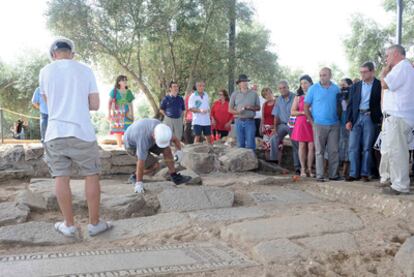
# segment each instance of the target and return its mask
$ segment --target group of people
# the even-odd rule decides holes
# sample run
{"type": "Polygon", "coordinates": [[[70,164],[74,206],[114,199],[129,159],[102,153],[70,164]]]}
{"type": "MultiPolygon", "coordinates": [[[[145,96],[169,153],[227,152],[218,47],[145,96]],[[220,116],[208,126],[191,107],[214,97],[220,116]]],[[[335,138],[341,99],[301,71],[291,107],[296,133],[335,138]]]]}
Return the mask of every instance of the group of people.
{"type": "MultiPolygon", "coordinates": [[[[256,136],[262,136],[261,148],[266,152],[266,160],[276,163],[282,162],[283,139],[289,134],[292,146],[293,164],[297,175],[317,177],[317,181],[325,181],[325,167],[328,167],[328,179],[341,180],[338,170],[341,160],[345,169],[349,167],[349,173],[344,174],[347,181],[363,180],[368,181],[373,177],[381,177],[381,184],[390,184],[385,193],[400,194],[409,192],[409,147],[408,138],[414,127],[414,105],[407,104],[414,95],[414,68],[405,57],[405,49],[398,45],[387,48],[387,63],[379,80],[375,78],[375,68],[373,63],[367,62],[360,66],[361,80],[355,83],[348,79],[341,80],[340,86],[333,83],[331,70],[325,67],[320,70],[320,81],[315,84],[309,75],[300,76],[299,88],[296,93],[291,92],[287,81],[281,81],[277,84],[280,95],[277,99],[270,88],[262,88],[260,97],[256,87],[249,88],[249,78],[242,73],[236,82],[238,89],[230,94],[223,89],[218,92],[218,99],[210,106],[209,96],[205,91],[205,81],[197,81],[193,90],[183,99],[180,95],[177,82],[170,82],[169,94],[162,99],[160,106],[163,122],[157,119],[142,119],[134,121],[133,105],[134,95],[127,87],[127,76],[119,76],[110,95],[108,106],[111,133],[116,134],[118,145],[124,145],[127,153],[137,157],[136,170],[131,179],[135,186],[135,192],[144,193],[143,176],[159,169],[158,159],[154,155],[163,155],[171,180],[177,185],[189,182],[192,178],[177,173],[174,163],[182,158],[181,141],[189,142],[186,135],[194,132],[194,143],[200,143],[204,139],[208,144],[216,137],[226,137],[234,127],[238,147],[256,150],[256,136]],[[382,138],[380,163],[373,150],[374,143],[378,136],[382,138]],[[170,144],[175,145],[175,153],[171,149],[170,144]],[[316,159],[316,172],[312,169],[316,159]]],[[[100,170],[99,150],[94,129],[90,117],[90,111],[98,110],[100,101],[94,73],[88,66],[73,60],[75,50],[74,43],[66,38],[57,38],[50,47],[51,62],[40,71],[38,94],[44,103],[37,105],[46,124],[41,124],[45,156],[51,175],[55,178],[57,199],[65,221],[55,223],[55,230],[67,236],[73,236],[79,231],[75,225],[71,200],[70,179],[72,162],[78,166],[80,175],[85,176],[85,193],[89,210],[88,234],[93,236],[110,229],[112,224],[99,218],[100,192],[99,176],[100,170]]],[[[36,105],[39,96],[32,101],[36,105]]]]}
{"type": "MultiPolygon", "coordinates": [[[[161,109],[165,123],[172,129],[176,137],[180,139],[190,124],[195,136],[194,142],[198,143],[203,134],[208,144],[213,138],[226,137],[234,125],[238,147],[256,149],[256,137],[262,137],[262,148],[268,161],[278,163],[282,160],[283,141],[288,134],[292,147],[293,165],[296,175],[314,177],[321,183],[327,179],[334,181],[344,179],[349,182],[360,180],[367,182],[373,179],[381,179],[382,186],[392,184],[389,188],[383,189],[384,193],[397,194],[409,192],[409,152],[413,147],[409,145],[412,136],[414,108],[407,104],[414,93],[414,67],[405,57],[405,49],[399,45],[393,45],[386,50],[387,60],[381,76],[377,79],[375,64],[369,61],[360,65],[360,79],[343,78],[338,85],[333,82],[331,69],[324,67],[319,72],[320,81],[315,84],[309,75],[303,75],[299,80],[299,88],[296,93],[290,92],[288,81],[280,81],[277,88],[281,96],[276,98],[270,88],[266,87],[258,94],[256,85],[249,88],[249,78],[242,73],[237,80],[238,89],[229,95],[225,89],[218,91],[218,98],[209,109],[209,95],[204,91],[205,85],[204,81],[198,81],[193,91],[187,94],[185,99],[178,95],[178,85],[173,81],[170,86],[170,93],[161,101],[161,109]],[[381,149],[374,150],[374,145],[378,139],[382,139],[381,149]],[[402,129],[395,132],[389,130],[398,126],[402,129]],[[398,118],[398,124],[394,122],[398,118]]],[[[185,142],[190,140],[184,137],[185,142]]]]}

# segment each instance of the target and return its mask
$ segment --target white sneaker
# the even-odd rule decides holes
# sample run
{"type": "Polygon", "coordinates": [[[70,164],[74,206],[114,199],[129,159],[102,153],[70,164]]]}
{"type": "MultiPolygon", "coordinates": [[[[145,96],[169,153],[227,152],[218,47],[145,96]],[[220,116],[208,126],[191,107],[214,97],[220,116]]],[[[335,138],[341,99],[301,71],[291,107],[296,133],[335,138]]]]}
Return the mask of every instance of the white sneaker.
{"type": "Polygon", "coordinates": [[[94,225],[92,224],[88,224],[88,230],[89,236],[95,236],[106,231],[110,230],[113,226],[111,223],[112,222],[108,222],[101,220],[100,220],[98,224],[94,225]]]}
{"type": "Polygon", "coordinates": [[[136,182],[134,190],[136,194],[137,193],[142,193],[146,192],[144,190],[143,184],[137,184],[136,182]]]}
{"type": "Polygon", "coordinates": [[[75,237],[76,233],[77,233],[77,229],[76,227],[72,225],[73,226],[67,226],[65,222],[63,221],[61,222],[59,222],[55,223],[54,227],[56,231],[57,231],[65,236],[70,237],[75,237]]]}
{"type": "Polygon", "coordinates": [[[385,185],[391,185],[391,183],[390,178],[381,178],[380,180],[380,184],[385,185]]]}

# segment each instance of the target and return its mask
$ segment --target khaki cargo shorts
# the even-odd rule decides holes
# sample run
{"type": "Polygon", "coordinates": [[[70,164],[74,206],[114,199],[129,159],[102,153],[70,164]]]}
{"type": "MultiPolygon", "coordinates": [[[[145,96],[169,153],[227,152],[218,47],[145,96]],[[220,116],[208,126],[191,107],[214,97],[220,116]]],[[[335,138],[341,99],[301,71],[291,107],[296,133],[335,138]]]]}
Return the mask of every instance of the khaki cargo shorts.
{"type": "Polygon", "coordinates": [[[100,166],[99,149],[96,141],[90,142],[81,140],[74,137],[68,137],[66,138],[58,138],[45,143],[45,155],[49,170],[52,177],[71,176],[72,172],[72,165],[75,164],[79,169],[79,175],[84,176],[90,176],[100,174],[100,166]]]}
{"type": "MultiPolygon", "coordinates": [[[[160,148],[155,145],[153,147],[149,149],[149,152],[146,160],[145,161],[144,169],[149,169],[153,167],[157,162],[158,164],[158,159],[157,157],[152,154],[154,154],[158,156],[163,153],[163,149],[160,148]]],[[[135,157],[136,157],[136,148],[128,146],[129,145],[125,144],[125,149],[128,155],[135,157]]]]}

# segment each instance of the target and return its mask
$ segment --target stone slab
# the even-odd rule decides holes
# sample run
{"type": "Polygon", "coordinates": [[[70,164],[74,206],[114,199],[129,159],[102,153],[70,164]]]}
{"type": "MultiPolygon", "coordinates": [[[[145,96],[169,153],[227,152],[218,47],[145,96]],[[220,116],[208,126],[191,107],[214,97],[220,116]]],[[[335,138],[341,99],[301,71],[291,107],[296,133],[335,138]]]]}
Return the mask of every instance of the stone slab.
{"type": "MultiPolygon", "coordinates": [[[[135,218],[113,221],[114,228],[109,231],[99,235],[99,238],[105,240],[110,240],[110,241],[135,237],[142,235],[148,234],[152,234],[155,232],[159,232],[166,231],[171,229],[188,225],[190,222],[188,216],[178,213],[165,213],[152,216],[135,218]]],[[[85,234],[85,239],[88,236],[85,234]]]]}
{"type": "Polygon", "coordinates": [[[182,149],[183,153],[183,157],[181,163],[185,168],[190,169],[199,174],[207,174],[212,172],[216,169],[215,160],[216,159],[214,154],[213,149],[210,145],[202,144],[195,144],[191,145],[187,145],[182,149]]]}
{"type": "Polygon", "coordinates": [[[265,177],[259,176],[261,177],[257,177],[252,180],[249,180],[245,182],[247,185],[258,186],[263,185],[267,186],[278,185],[284,185],[289,183],[290,181],[291,183],[291,178],[287,177],[281,177],[277,176],[273,177],[265,177]]]}
{"type": "Polygon", "coordinates": [[[191,244],[172,245],[138,248],[92,250],[75,252],[60,252],[28,254],[24,254],[12,256],[0,256],[0,270],[3,276],[14,276],[19,277],[34,276],[71,276],[75,277],[79,276],[149,276],[165,274],[169,276],[182,273],[201,272],[231,268],[252,266],[257,265],[242,254],[230,248],[220,244],[216,245],[205,243],[191,244]]]}
{"type": "Polygon", "coordinates": [[[202,184],[202,180],[200,176],[196,173],[193,171],[189,169],[188,169],[178,172],[182,175],[189,176],[192,178],[187,184],[188,185],[200,185],[202,184]]]}
{"type": "Polygon", "coordinates": [[[237,172],[241,172],[253,170],[258,168],[258,160],[256,156],[255,152],[249,149],[241,148],[231,148],[222,156],[218,158],[221,164],[221,169],[224,169],[226,171],[237,172]]]}
{"type": "Polygon", "coordinates": [[[317,251],[335,252],[338,251],[352,252],[358,249],[358,245],[355,240],[354,236],[348,233],[341,233],[337,234],[329,234],[322,236],[299,239],[298,242],[303,245],[307,248],[317,251]]]}
{"type": "Polygon", "coordinates": [[[43,148],[42,144],[32,144],[25,147],[25,160],[27,161],[32,160],[36,160],[43,156],[44,151],[43,148]]]}
{"type": "Polygon", "coordinates": [[[262,242],[255,246],[252,251],[254,258],[265,264],[272,263],[279,263],[283,264],[286,263],[291,262],[307,255],[308,251],[302,247],[292,242],[287,239],[277,239],[277,240],[262,242]]]}
{"type": "Polygon", "coordinates": [[[234,201],[234,192],[223,188],[201,187],[185,187],[183,188],[169,189],[162,192],[157,196],[160,203],[161,211],[165,212],[178,211],[182,212],[185,211],[189,211],[205,209],[224,208],[232,206],[234,201]]]}
{"type": "Polygon", "coordinates": [[[323,234],[345,232],[359,230],[364,227],[363,223],[354,213],[347,211],[333,211],[320,214],[314,214],[312,213],[293,216],[277,217],[253,220],[245,222],[237,223],[222,227],[221,232],[221,238],[228,240],[233,240],[243,242],[256,242],[272,240],[282,238],[288,238],[288,239],[309,237],[310,236],[319,236],[323,234]]]}
{"type": "Polygon", "coordinates": [[[27,206],[18,204],[13,202],[2,202],[4,203],[0,203],[0,226],[21,223],[26,221],[29,214],[29,209],[27,206]]]}
{"type": "Polygon", "coordinates": [[[256,204],[285,204],[283,205],[290,204],[307,204],[316,203],[320,202],[320,200],[308,193],[300,190],[296,190],[276,187],[272,192],[253,192],[249,194],[253,199],[256,204]]]}
{"type": "Polygon", "coordinates": [[[72,243],[76,242],[76,239],[73,239],[65,237],[56,231],[55,231],[53,223],[41,222],[30,222],[21,224],[5,226],[0,228],[0,244],[7,245],[36,245],[43,246],[56,245],[60,245],[72,243]]]}
{"type": "Polygon", "coordinates": [[[36,210],[41,211],[47,210],[47,202],[40,194],[36,194],[29,190],[24,190],[26,191],[21,191],[17,194],[16,198],[16,202],[22,205],[24,205],[28,207],[32,210],[36,210]]]}
{"type": "Polygon", "coordinates": [[[112,164],[115,166],[127,166],[136,165],[136,161],[137,161],[136,157],[134,157],[127,155],[117,155],[112,157],[112,164]]]}
{"type": "Polygon", "coordinates": [[[189,213],[190,218],[202,222],[207,222],[228,221],[237,221],[241,220],[246,219],[256,218],[265,216],[266,214],[262,209],[255,207],[234,207],[232,208],[202,210],[189,213]]]}
{"type": "Polygon", "coordinates": [[[162,181],[160,182],[145,182],[144,184],[144,188],[146,192],[156,192],[154,193],[160,192],[167,189],[174,189],[176,186],[173,182],[169,181],[162,181]]]}
{"type": "Polygon", "coordinates": [[[101,208],[104,214],[112,219],[116,219],[127,218],[135,216],[140,213],[143,207],[144,208],[146,203],[142,195],[133,193],[135,194],[118,195],[117,197],[110,197],[106,196],[102,197],[101,204],[101,208]]]}
{"type": "Polygon", "coordinates": [[[406,240],[397,253],[395,257],[395,262],[397,265],[405,275],[409,277],[413,277],[414,275],[414,236],[406,240]]]}
{"type": "Polygon", "coordinates": [[[289,172],[289,170],[282,167],[276,164],[267,162],[261,159],[259,159],[259,163],[258,168],[260,171],[267,172],[274,174],[288,174],[289,172]]]}
{"type": "MultiPolygon", "coordinates": [[[[101,190],[102,206],[105,211],[109,211],[113,219],[128,217],[142,207],[142,201],[138,201],[132,185],[123,183],[117,180],[106,180],[104,179],[100,181],[101,185],[101,190]]],[[[58,210],[58,205],[55,193],[55,185],[53,179],[42,179],[32,179],[30,184],[28,190],[19,193],[17,197],[17,201],[28,206],[34,210],[58,210]]],[[[87,209],[84,192],[84,180],[77,180],[75,179],[70,182],[73,198],[73,208],[78,211],[87,209]]]]}

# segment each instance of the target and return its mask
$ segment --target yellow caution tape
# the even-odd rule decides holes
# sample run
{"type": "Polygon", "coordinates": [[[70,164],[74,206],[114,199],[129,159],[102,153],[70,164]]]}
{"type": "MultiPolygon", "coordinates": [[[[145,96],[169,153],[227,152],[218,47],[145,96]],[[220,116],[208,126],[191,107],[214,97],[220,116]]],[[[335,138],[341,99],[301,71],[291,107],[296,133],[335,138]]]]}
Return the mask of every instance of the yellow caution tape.
{"type": "Polygon", "coordinates": [[[25,118],[29,118],[33,119],[40,120],[40,117],[36,117],[32,116],[19,113],[3,108],[1,109],[0,110],[2,110],[9,113],[20,116],[25,118]]]}

